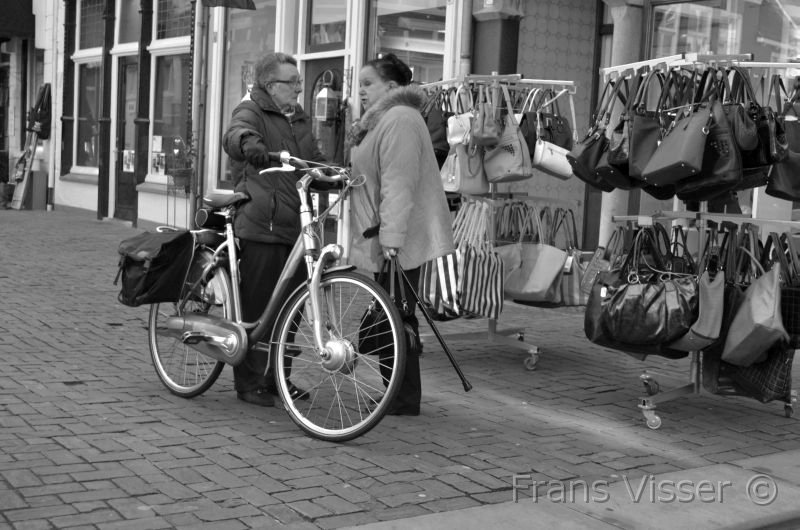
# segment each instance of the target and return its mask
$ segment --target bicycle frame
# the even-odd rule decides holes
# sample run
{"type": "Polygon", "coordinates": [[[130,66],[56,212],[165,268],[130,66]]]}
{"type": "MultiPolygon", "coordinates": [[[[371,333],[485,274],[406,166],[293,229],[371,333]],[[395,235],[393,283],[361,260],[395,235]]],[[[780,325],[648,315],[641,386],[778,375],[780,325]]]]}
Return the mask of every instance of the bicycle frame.
{"type": "MultiPolygon", "coordinates": [[[[312,177],[305,175],[296,183],[301,202],[300,216],[301,220],[301,233],[296,240],[278,280],[272,295],[259,319],[254,322],[243,322],[241,312],[240,273],[238,263],[238,254],[233,227],[233,207],[226,208],[223,213],[226,219],[225,226],[225,241],[216,248],[212,265],[227,251],[232,290],[233,312],[233,320],[247,331],[248,339],[252,346],[261,341],[268,333],[271,340],[272,329],[267,329],[269,325],[274,325],[281,308],[293,288],[291,282],[303,260],[306,265],[310,295],[311,317],[313,321],[315,343],[321,356],[325,359],[326,351],[322,330],[322,323],[319,294],[319,284],[326,265],[341,258],[343,254],[342,246],[335,244],[327,245],[320,250],[317,236],[314,232],[314,227],[330,208],[315,218],[308,193],[312,177]]],[[[204,270],[203,277],[209,272],[204,270]]]]}

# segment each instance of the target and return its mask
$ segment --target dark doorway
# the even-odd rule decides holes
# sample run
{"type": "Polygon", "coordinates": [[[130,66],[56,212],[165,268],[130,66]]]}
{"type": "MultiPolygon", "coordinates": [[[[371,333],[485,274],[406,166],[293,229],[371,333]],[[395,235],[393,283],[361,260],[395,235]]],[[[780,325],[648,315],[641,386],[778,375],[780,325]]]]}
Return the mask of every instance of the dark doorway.
{"type": "Polygon", "coordinates": [[[135,120],[137,113],[138,68],[138,57],[125,57],[120,59],[117,120],[116,149],[117,155],[115,168],[116,182],[115,211],[114,218],[135,222],[137,214],[137,200],[136,181],[134,169],[136,157],[135,152],[135,120]]]}

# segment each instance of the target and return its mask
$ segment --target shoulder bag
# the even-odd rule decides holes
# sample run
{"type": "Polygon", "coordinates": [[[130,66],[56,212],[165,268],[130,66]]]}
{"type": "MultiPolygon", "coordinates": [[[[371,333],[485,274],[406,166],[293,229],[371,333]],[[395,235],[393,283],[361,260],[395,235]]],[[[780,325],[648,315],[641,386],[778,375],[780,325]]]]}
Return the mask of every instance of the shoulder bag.
{"type": "Polygon", "coordinates": [[[504,121],[505,125],[498,143],[493,147],[486,149],[483,156],[484,168],[488,182],[493,183],[510,182],[528,179],[533,176],[530,153],[525,140],[515,119],[508,87],[503,83],[502,88],[506,111],[504,121]]]}

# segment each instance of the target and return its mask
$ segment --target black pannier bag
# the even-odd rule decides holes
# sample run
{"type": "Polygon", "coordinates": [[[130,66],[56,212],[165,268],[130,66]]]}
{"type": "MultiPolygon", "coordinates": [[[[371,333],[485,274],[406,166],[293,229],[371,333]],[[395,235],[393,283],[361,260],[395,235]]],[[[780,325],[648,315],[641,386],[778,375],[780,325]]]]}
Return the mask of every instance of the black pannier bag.
{"type": "Polygon", "coordinates": [[[121,242],[118,249],[120,256],[118,273],[114,281],[116,286],[121,276],[121,288],[118,299],[121,304],[134,307],[146,304],[178,301],[185,283],[194,252],[194,239],[192,233],[185,230],[171,232],[145,232],[121,242]]]}

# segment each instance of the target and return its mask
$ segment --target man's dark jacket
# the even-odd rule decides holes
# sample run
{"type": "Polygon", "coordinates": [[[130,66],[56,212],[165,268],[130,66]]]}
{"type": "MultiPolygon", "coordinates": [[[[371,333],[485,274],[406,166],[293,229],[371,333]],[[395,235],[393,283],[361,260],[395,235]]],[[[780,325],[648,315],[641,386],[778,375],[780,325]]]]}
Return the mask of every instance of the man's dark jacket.
{"type": "Polygon", "coordinates": [[[283,114],[266,91],[254,85],[250,93],[250,98],[239,103],[233,112],[229,126],[223,137],[223,148],[232,160],[231,168],[236,190],[248,193],[253,198],[238,211],[235,221],[235,230],[238,237],[267,243],[279,243],[293,245],[300,232],[299,210],[300,202],[296,188],[297,174],[293,172],[283,172],[259,175],[260,167],[256,167],[246,160],[242,148],[246,136],[256,135],[263,142],[269,152],[287,151],[292,155],[306,160],[323,161],[323,157],[312,134],[311,118],[298,105],[294,114],[289,117],[283,114]]]}

